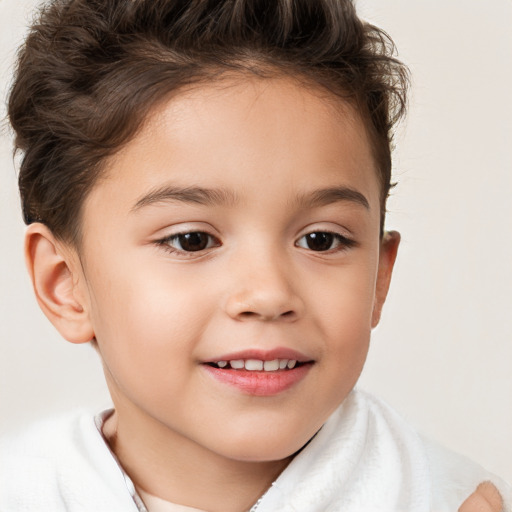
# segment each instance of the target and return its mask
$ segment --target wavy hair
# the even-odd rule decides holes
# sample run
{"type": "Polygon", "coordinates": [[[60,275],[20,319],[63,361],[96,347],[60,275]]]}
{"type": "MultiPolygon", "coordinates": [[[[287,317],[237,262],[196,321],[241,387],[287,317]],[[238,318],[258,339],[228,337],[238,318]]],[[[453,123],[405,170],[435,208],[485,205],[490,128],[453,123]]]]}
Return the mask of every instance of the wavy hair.
{"type": "Polygon", "coordinates": [[[264,77],[284,74],[324,88],[354,104],[365,124],[377,166],[381,188],[382,220],[391,180],[392,129],[405,112],[408,69],[396,59],[394,44],[384,31],[357,18],[352,0],[53,0],[41,8],[19,53],[17,67],[8,102],[8,115],[15,132],[15,150],[22,153],[19,184],[25,223],[44,222],[59,239],[78,244],[80,240],[80,214],[83,201],[98,177],[105,159],[133,138],[151,107],[184,87],[221,78],[225,73],[254,73],[264,77]]]}

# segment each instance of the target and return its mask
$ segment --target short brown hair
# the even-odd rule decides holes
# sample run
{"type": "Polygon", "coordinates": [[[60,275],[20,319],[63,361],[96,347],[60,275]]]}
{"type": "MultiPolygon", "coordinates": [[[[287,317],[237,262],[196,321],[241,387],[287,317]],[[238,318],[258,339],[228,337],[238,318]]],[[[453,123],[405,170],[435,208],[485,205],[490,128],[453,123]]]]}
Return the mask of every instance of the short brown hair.
{"type": "Polygon", "coordinates": [[[103,161],[134,136],[151,107],[163,98],[187,85],[217,78],[230,70],[268,75],[282,73],[301,78],[325,88],[353,103],[363,118],[369,134],[379,174],[383,220],[391,178],[391,149],[393,125],[405,112],[408,71],[394,56],[394,44],[385,32],[359,19],[350,0],[55,0],[42,8],[20,52],[14,81],[9,98],[8,115],[16,134],[15,145],[23,153],[19,181],[25,223],[43,222],[61,239],[78,244],[80,239],[80,215],[82,203],[101,171],[103,161]]]}

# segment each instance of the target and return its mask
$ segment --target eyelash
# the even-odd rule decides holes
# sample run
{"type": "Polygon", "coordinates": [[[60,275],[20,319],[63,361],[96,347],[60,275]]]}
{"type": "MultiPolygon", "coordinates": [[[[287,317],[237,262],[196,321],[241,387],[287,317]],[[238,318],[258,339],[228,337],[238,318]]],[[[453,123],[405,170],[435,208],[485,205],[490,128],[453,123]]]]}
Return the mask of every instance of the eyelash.
{"type": "Polygon", "coordinates": [[[318,253],[324,254],[328,254],[345,251],[357,245],[356,241],[348,238],[336,232],[327,230],[318,230],[309,232],[303,235],[299,239],[295,244],[297,246],[318,253]],[[338,247],[331,248],[324,250],[314,251],[313,249],[299,245],[299,241],[309,236],[316,235],[328,235],[333,238],[331,242],[337,242],[338,247]]]}
{"type": "Polygon", "coordinates": [[[157,245],[161,246],[166,251],[173,254],[179,254],[180,256],[189,257],[200,254],[209,249],[220,246],[221,242],[214,236],[204,231],[186,231],[174,234],[156,241],[157,245]],[[205,248],[194,251],[187,251],[182,247],[181,249],[173,247],[171,244],[176,241],[179,241],[180,237],[184,237],[188,235],[205,235],[208,239],[207,245],[205,248]]]}
{"type": "MultiPolygon", "coordinates": [[[[186,232],[177,233],[156,241],[156,244],[168,252],[174,254],[178,254],[185,257],[191,257],[202,254],[209,249],[223,245],[215,236],[203,231],[184,231],[186,232]],[[187,250],[182,247],[181,249],[172,246],[171,244],[188,235],[194,235],[205,236],[208,238],[206,247],[196,250],[187,250]]],[[[317,253],[328,254],[345,251],[357,245],[357,242],[342,235],[336,232],[325,230],[318,230],[309,232],[303,235],[295,242],[295,246],[317,253]],[[299,242],[307,237],[312,237],[312,235],[328,235],[331,237],[330,244],[337,243],[337,247],[314,251],[316,250],[298,244],[299,242]]]]}

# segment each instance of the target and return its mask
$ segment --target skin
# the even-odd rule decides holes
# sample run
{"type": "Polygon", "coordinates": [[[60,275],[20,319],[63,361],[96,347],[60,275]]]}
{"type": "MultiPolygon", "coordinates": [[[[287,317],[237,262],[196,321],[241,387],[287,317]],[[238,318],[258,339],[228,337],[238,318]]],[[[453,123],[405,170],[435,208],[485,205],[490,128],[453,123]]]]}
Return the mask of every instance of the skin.
{"type": "Polygon", "coordinates": [[[478,486],[476,491],[469,497],[465,500],[459,509],[459,512],[501,512],[503,509],[503,501],[500,494],[494,485],[490,482],[484,482],[478,486]]]}
{"type": "Polygon", "coordinates": [[[55,239],[46,227],[36,223],[27,229],[27,260],[39,304],[64,337],[75,344],[96,340],[116,412],[108,423],[113,450],[138,486],[163,499],[213,512],[238,512],[249,508],[350,392],[361,372],[368,350],[371,329],[378,323],[389,284],[399,242],[397,232],[380,237],[380,210],[377,172],[364,126],[352,108],[318,91],[305,89],[289,79],[260,80],[243,78],[186,91],[153,109],[138,135],[106,163],[105,173],[85,200],[82,221],[84,235],[79,251],[55,239]],[[257,396],[213,379],[203,363],[243,349],[269,350],[277,347],[297,350],[312,362],[304,378],[285,391],[269,396],[257,396]],[[204,232],[208,245],[199,251],[186,251],[176,234],[204,232]],[[189,200],[182,191],[197,187],[218,191],[213,201],[189,200]],[[329,249],[317,251],[306,234],[334,233],[329,249]],[[335,200],[312,201],[322,189],[344,190],[335,200]]]}

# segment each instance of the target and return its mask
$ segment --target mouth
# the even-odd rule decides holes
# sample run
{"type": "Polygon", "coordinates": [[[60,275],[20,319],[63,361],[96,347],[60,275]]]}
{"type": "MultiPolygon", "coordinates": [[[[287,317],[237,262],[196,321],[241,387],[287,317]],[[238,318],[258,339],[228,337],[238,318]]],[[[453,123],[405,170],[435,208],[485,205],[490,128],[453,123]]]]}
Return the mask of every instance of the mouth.
{"type": "Polygon", "coordinates": [[[292,359],[275,359],[271,360],[251,359],[235,359],[233,360],[219,360],[219,361],[204,363],[209,366],[220,369],[229,370],[244,370],[252,372],[274,372],[290,370],[297,368],[307,363],[292,359]]]}
{"type": "Polygon", "coordinates": [[[214,379],[233,388],[233,387],[245,394],[257,396],[274,396],[293,387],[306,377],[315,362],[302,354],[292,350],[277,349],[272,351],[246,351],[224,356],[214,360],[205,361],[201,364],[214,379]]]}

